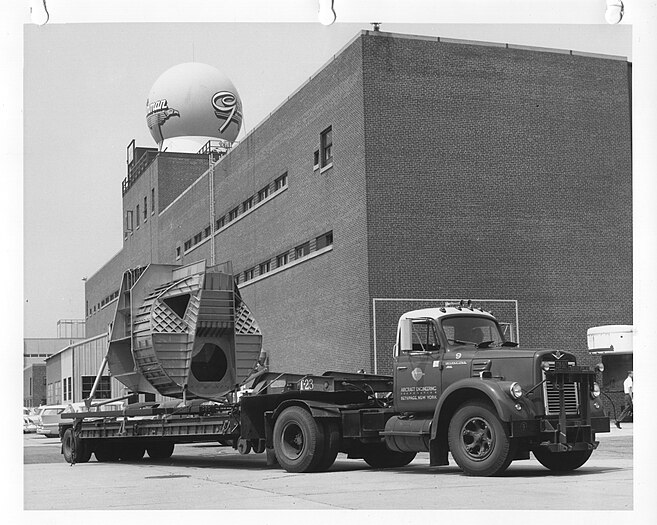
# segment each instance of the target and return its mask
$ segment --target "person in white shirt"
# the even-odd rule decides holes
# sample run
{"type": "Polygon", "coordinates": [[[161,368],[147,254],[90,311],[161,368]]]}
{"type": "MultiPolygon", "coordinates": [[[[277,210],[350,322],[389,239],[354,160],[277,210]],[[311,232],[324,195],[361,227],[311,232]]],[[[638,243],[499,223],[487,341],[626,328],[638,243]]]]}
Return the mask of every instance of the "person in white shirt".
{"type": "Polygon", "coordinates": [[[633,371],[628,371],[628,375],[623,384],[624,388],[625,400],[625,407],[615,422],[617,428],[621,429],[620,423],[628,414],[633,414],[633,371]]]}

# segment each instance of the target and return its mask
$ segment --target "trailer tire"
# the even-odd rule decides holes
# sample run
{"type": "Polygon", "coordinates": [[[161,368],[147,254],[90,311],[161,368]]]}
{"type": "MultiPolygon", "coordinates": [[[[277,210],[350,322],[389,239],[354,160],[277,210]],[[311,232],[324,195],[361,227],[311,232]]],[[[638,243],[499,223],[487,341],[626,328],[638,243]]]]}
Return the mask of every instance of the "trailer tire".
{"type": "Polygon", "coordinates": [[[158,443],[149,445],[146,447],[146,451],[151,459],[159,460],[163,459],[167,459],[172,456],[175,447],[175,443],[171,442],[158,442],[158,443]]]}
{"type": "Polygon", "coordinates": [[[585,464],[592,454],[592,450],[587,450],[564,452],[558,453],[547,450],[538,449],[533,451],[534,456],[542,465],[552,471],[561,472],[565,472],[575,470],[585,464]]]}
{"type": "Polygon", "coordinates": [[[314,471],[321,472],[328,470],[334,463],[339,451],[341,436],[338,422],[333,420],[327,420],[320,423],[324,436],[324,447],[321,458],[314,471]]]}
{"type": "Polygon", "coordinates": [[[135,443],[130,443],[123,446],[119,452],[119,459],[129,462],[140,461],[143,457],[145,453],[145,447],[143,444],[135,443]]]}
{"type": "Polygon", "coordinates": [[[377,469],[390,468],[397,468],[405,466],[411,463],[416,456],[416,452],[400,452],[391,450],[383,443],[376,443],[378,444],[368,446],[363,452],[363,458],[366,463],[372,467],[377,469]]]}
{"type": "Polygon", "coordinates": [[[501,474],[508,467],[515,456],[516,446],[510,438],[502,422],[497,415],[493,407],[486,403],[480,402],[470,402],[461,406],[454,414],[449,424],[448,433],[449,448],[455,461],[466,474],[472,476],[493,476],[501,474]]]}
{"type": "Polygon", "coordinates": [[[308,411],[298,406],[293,406],[284,410],[275,422],[273,438],[274,448],[278,462],[283,469],[289,472],[312,472],[320,462],[323,456],[324,446],[324,435],[319,425],[308,411]]]}
{"type": "Polygon", "coordinates": [[[119,454],[113,442],[103,442],[97,443],[94,452],[95,457],[98,462],[109,462],[118,461],[119,457],[119,454]]]}
{"type": "Polygon", "coordinates": [[[68,428],[64,433],[62,440],[62,452],[66,461],[71,464],[88,462],[92,453],[91,448],[87,440],[83,440],[76,436],[72,428],[68,428]]]}

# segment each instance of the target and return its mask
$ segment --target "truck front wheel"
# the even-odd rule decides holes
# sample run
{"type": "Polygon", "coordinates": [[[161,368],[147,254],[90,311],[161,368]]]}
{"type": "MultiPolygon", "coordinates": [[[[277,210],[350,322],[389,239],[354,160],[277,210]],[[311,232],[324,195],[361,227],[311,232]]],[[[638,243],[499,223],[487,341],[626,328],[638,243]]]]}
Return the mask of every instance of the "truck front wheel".
{"type": "Polygon", "coordinates": [[[281,467],[289,472],[312,472],[324,457],[324,435],[321,428],[308,411],[298,406],[294,406],[286,409],[280,414],[274,426],[273,443],[276,457],[281,467]]]}
{"type": "Polygon", "coordinates": [[[456,412],[449,423],[448,434],[449,447],[455,461],[467,475],[476,476],[493,476],[502,473],[509,465],[515,455],[515,449],[501,421],[490,405],[480,402],[473,402],[462,405],[456,412]]]}
{"type": "Polygon", "coordinates": [[[575,470],[585,464],[592,454],[592,450],[586,450],[566,452],[559,453],[541,449],[532,451],[537,460],[544,466],[550,470],[554,471],[563,472],[575,470]]]}

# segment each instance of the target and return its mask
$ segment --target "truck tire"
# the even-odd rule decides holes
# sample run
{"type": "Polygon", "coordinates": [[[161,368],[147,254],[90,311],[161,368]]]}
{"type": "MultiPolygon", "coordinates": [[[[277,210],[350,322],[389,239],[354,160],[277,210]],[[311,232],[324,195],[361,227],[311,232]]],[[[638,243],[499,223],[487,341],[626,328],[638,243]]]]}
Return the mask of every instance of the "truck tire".
{"type": "Polygon", "coordinates": [[[505,471],[515,456],[515,447],[493,407],[483,402],[470,402],[461,406],[453,416],[449,424],[448,433],[449,448],[455,461],[466,474],[472,476],[495,476],[505,471]]]}
{"type": "Polygon", "coordinates": [[[321,425],[324,436],[324,447],[321,458],[314,471],[321,472],[328,470],[334,463],[339,450],[341,437],[338,421],[328,420],[322,422],[321,425]]]}
{"type": "Polygon", "coordinates": [[[377,469],[390,468],[397,468],[405,466],[411,463],[416,456],[416,452],[404,452],[392,451],[383,443],[379,443],[368,447],[363,452],[363,458],[366,463],[372,467],[377,469]]]}
{"type": "Polygon", "coordinates": [[[62,451],[65,460],[69,463],[84,463],[89,461],[92,453],[91,448],[87,440],[83,440],[75,436],[74,432],[72,428],[68,428],[64,433],[62,440],[62,451]]]}
{"type": "Polygon", "coordinates": [[[557,453],[548,450],[538,449],[533,451],[533,454],[540,463],[551,471],[564,472],[575,470],[585,464],[592,454],[591,450],[574,451],[557,453]]]}
{"type": "Polygon", "coordinates": [[[118,461],[119,457],[119,453],[114,444],[110,441],[104,441],[96,444],[94,452],[95,457],[98,462],[109,462],[118,461]]]}
{"type": "Polygon", "coordinates": [[[273,440],[276,457],[281,467],[288,472],[312,472],[320,462],[323,456],[325,438],[321,428],[308,411],[298,406],[293,406],[284,410],[275,422],[273,440]]]}
{"type": "Polygon", "coordinates": [[[175,446],[174,442],[160,442],[151,444],[146,447],[146,451],[149,457],[157,460],[166,459],[172,456],[175,446]]]}

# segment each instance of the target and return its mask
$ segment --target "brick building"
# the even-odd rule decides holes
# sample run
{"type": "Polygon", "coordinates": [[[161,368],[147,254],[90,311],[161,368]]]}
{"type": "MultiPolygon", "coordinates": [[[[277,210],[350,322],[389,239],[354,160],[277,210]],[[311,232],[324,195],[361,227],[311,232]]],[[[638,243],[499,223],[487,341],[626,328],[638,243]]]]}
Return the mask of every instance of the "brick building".
{"type": "Polygon", "coordinates": [[[124,248],[86,282],[87,337],[104,333],[112,317],[121,274],[127,268],[150,263],[230,262],[238,273],[242,295],[260,324],[272,370],[318,372],[331,369],[390,373],[390,352],[397,318],[403,309],[424,306],[423,300],[450,298],[483,298],[520,335],[522,345],[567,348],[586,358],[586,329],[595,325],[632,323],[630,64],[624,59],[586,55],[560,50],[544,50],[363,31],[236,146],[212,165],[209,155],[165,152],[131,146],[123,198],[124,248]]]}

